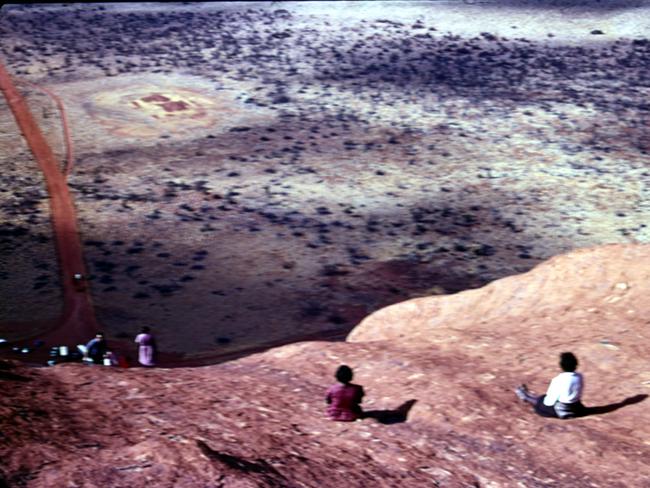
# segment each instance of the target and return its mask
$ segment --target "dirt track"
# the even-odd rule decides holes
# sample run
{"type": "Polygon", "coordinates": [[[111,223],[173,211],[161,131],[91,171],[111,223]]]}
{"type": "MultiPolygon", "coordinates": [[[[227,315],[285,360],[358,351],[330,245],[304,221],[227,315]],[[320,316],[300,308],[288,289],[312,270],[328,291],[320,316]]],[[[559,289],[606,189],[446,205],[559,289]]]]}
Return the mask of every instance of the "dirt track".
{"type": "MultiPolygon", "coordinates": [[[[76,274],[87,276],[79,234],[76,213],[73,200],[68,188],[67,178],[73,166],[73,144],[63,102],[52,91],[33,85],[45,93],[55,101],[60,111],[67,152],[66,165],[64,170],[31,113],[29,107],[14,84],[5,67],[0,63],[0,87],[21,131],[41,169],[45,177],[50,198],[52,224],[56,242],[63,287],[63,311],[54,328],[38,337],[48,345],[85,343],[100,328],[96,319],[87,282],[77,282],[72,278],[76,274]]],[[[259,351],[265,348],[253,348],[247,351],[231,354],[212,354],[199,358],[184,360],[172,354],[161,354],[162,366],[193,366],[213,363],[217,361],[238,357],[246,353],[259,351]]],[[[128,351],[130,344],[118,341],[112,341],[112,349],[116,351],[128,351]]],[[[28,357],[28,361],[37,361],[42,363],[47,359],[46,350],[28,357]]],[[[28,331],[33,325],[26,321],[23,325],[28,331]]],[[[295,340],[307,340],[313,337],[300,337],[295,340]]]]}
{"type": "MultiPolygon", "coordinates": [[[[87,275],[77,225],[77,220],[73,200],[68,188],[65,173],[33,117],[25,101],[13,83],[10,75],[4,66],[0,63],[0,87],[21,131],[41,169],[45,178],[50,199],[51,217],[62,277],[64,301],[62,314],[55,329],[45,336],[43,340],[55,342],[60,341],[83,342],[98,329],[89,292],[85,286],[75,284],[72,277],[76,274],[87,275]]],[[[64,132],[70,133],[67,127],[64,132]]],[[[63,123],[68,124],[63,117],[63,123]]]]}

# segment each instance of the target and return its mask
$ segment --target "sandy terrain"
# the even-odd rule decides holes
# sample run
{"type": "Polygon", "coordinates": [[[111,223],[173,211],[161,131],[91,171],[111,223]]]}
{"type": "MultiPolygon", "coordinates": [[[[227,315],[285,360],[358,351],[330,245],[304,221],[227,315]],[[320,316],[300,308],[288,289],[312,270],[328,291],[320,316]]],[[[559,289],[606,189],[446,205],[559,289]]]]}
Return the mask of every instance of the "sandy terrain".
{"type": "MultiPolygon", "coordinates": [[[[143,323],[153,325],[164,351],[186,353],[230,352],[272,342],[287,342],[316,333],[341,338],[368,313],[414,296],[456,292],[521,272],[558,253],[601,243],[649,242],[649,79],[648,2],[626,2],[559,8],[557,3],[495,2],[474,3],[354,3],[179,5],[152,8],[143,5],[43,6],[3,8],[0,27],[2,57],[24,91],[53,148],[64,161],[64,144],[55,105],[26,82],[47,86],[64,100],[71,124],[77,162],[69,179],[75,198],[97,316],[111,338],[131,338],[143,323]]],[[[60,283],[50,233],[47,201],[42,179],[7,110],[0,111],[2,233],[0,237],[0,320],[5,338],[29,335],[17,322],[55,318],[60,308],[60,283]]]]}

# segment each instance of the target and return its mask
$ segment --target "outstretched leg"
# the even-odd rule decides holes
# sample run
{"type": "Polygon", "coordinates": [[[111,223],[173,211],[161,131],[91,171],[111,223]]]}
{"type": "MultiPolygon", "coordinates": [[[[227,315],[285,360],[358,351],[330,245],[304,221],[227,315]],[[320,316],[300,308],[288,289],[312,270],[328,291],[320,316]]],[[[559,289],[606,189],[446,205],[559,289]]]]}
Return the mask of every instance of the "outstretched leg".
{"type": "Polygon", "coordinates": [[[545,395],[538,396],[533,394],[528,390],[526,385],[524,384],[515,389],[515,393],[520,400],[532,404],[536,413],[541,416],[546,417],[557,418],[557,414],[553,406],[548,406],[544,404],[545,395]]]}
{"type": "Polygon", "coordinates": [[[536,405],[539,400],[539,396],[535,395],[530,392],[525,384],[523,384],[516,388],[515,393],[520,400],[536,405]]]}

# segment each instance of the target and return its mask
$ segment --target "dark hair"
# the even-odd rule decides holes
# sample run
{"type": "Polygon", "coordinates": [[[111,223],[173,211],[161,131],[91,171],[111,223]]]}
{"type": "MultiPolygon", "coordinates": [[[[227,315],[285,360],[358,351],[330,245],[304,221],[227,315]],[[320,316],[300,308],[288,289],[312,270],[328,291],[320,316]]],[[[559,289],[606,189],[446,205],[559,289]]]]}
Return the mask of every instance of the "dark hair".
{"type": "Polygon", "coordinates": [[[143,326],[141,330],[142,330],[142,333],[149,333],[151,329],[150,328],[149,326],[143,326]]]}
{"type": "Polygon", "coordinates": [[[345,365],[341,365],[337,370],[335,376],[338,381],[345,384],[349,383],[353,379],[353,374],[352,370],[349,366],[345,365]]]}
{"type": "Polygon", "coordinates": [[[574,372],[578,365],[578,361],[576,357],[573,353],[569,352],[563,352],[560,356],[560,366],[564,372],[574,372]]]}

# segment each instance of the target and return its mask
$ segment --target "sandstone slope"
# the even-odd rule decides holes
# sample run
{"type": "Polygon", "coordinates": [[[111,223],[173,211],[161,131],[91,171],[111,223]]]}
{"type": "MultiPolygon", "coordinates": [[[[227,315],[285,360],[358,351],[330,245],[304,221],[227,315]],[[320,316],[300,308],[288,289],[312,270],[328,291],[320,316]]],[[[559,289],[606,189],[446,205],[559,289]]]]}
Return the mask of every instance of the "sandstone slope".
{"type": "Polygon", "coordinates": [[[366,319],[345,343],[314,342],[294,344],[235,361],[199,368],[125,370],[67,365],[33,370],[4,363],[0,375],[4,394],[0,400],[0,486],[56,487],[265,487],[526,486],[617,487],[650,486],[650,417],[645,399],[650,383],[647,340],[649,303],[650,246],[614,245],[579,251],[552,259],[527,274],[503,279],[483,288],[450,296],[419,299],[389,307],[366,319]],[[557,354],[565,349],[577,353],[587,380],[585,404],[602,407],[599,414],[569,421],[538,418],[515,399],[512,388],[522,380],[541,391],[556,371],[557,354]],[[337,364],[350,364],[367,393],[365,407],[373,417],[353,423],[336,423],[324,419],[322,395],[337,364]]]}

